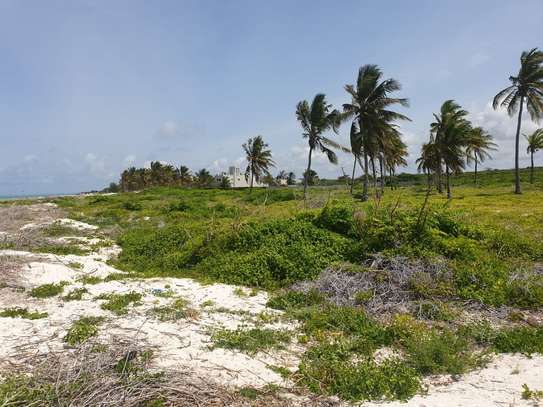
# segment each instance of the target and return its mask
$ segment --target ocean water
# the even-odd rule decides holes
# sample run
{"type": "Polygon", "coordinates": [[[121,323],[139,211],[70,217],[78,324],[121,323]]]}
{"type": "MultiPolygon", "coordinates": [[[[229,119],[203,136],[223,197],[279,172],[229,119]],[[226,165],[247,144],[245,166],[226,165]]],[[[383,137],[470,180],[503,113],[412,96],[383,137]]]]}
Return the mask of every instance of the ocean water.
{"type": "Polygon", "coordinates": [[[52,197],[57,197],[61,196],[74,195],[78,193],[51,193],[49,194],[38,194],[16,195],[3,195],[5,196],[0,195],[0,201],[4,200],[12,200],[33,199],[38,199],[52,197]]]}

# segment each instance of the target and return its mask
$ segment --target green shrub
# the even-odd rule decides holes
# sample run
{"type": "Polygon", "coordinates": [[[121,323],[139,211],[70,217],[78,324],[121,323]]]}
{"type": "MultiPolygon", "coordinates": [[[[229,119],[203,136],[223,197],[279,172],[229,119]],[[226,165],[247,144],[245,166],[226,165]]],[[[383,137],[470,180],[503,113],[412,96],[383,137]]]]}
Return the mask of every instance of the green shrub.
{"type": "Polygon", "coordinates": [[[543,353],[543,327],[516,327],[514,328],[507,328],[497,331],[492,341],[493,348],[498,352],[505,353],[511,353],[516,352],[530,355],[534,353],[543,353]]]}
{"type": "Polygon", "coordinates": [[[284,310],[293,309],[321,304],[325,301],[324,296],[315,290],[312,290],[306,293],[291,290],[272,298],[267,302],[267,306],[275,309],[284,310]]]}
{"type": "Polygon", "coordinates": [[[420,390],[421,383],[418,373],[400,360],[396,359],[388,359],[378,364],[369,357],[365,357],[353,359],[353,349],[349,342],[342,341],[333,343],[328,342],[317,345],[304,354],[298,373],[301,378],[301,382],[314,392],[340,396],[342,399],[355,401],[368,400],[393,399],[407,400],[420,390]]]}
{"type": "Polygon", "coordinates": [[[121,203],[121,208],[130,211],[138,211],[142,209],[142,205],[140,203],[132,201],[125,201],[121,203]]]}
{"type": "Polygon", "coordinates": [[[14,308],[8,308],[0,312],[0,317],[20,318],[32,320],[46,318],[49,314],[46,312],[41,313],[37,311],[32,312],[25,308],[16,307],[14,308]]]}
{"type": "Polygon", "coordinates": [[[95,336],[98,332],[98,325],[105,319],[102,317],[82,317],[74,322],[64,338],[65,342],[72,346],[82,343],[91,337],[95,336]]]}
{"type": "Polygon", "coordinates": [[[83,287],[82,288],[78,288],[74,289],[67,294],[63,297],[63,300],[68,301],[77,301],[81,300],[83,295],[87,293],[88,293],[88,289],[87,289],[83,287]]]}
{"type": "Polygon", "coordinates": [[[314,220],[315,225],[347,236],[352,236],[355,232],[353,213],[353,208],[344,204],[342,205],[327,205],[314,220]]]}
{"type": "Polygon", "coordinates": [[[358,245],[348,239],[334,233],[319,228],[306,221],[293,219],[247,225],[238,232],[222,237],[203,249],[199,254],[199,258],[195,270],[220,281],[229,283],[264,287],[269,288],[288,285],[294,282],[314,278],[327,266],[334,262],[356,258],[358,245]]]}
{"type": "Polygon", "coordinates": [[[106,300],[106,303],[101,304],[101,308],[112,312],[117,315],[122,315],[128,313],[128,308],[131,304],[133,306],[140,305],[140,301],[142,297],[142,294],[133,291],[126,294],[103,294],[97,297],[97,299],[106,300]]]}
{"type": "Polygon", "coordinates": [[[31,290],[30,295],[35,298],[46,298],[55,296],[60,294],[64,291],[64,286],[68,284],[67,282],[61,282],[57,284],[50,283],[52,284],[47,284],[41,285],[36,287],[31,290]]]}
{"type": "Polygon", "coordinates": [[[118,243],[122,247],[122,251],[119,257],[119,263],[129,268],[138,272],[142,272],[151,270],[161,272],[178,269],[184,266],[188,259],[191,253],[187,250],[185,246],[189,239],[189,235],[183,227],[176,225],[172,225],[160,229],[152,228],[139,228],[128,231],[120,237],[118,243]]]}
{"type": "Polygon", "coordinates": [[[281,349],[291,341],[292,333],[288,331],[279,331],[271,329],[266,329],[255,328],[248,330],[239,329],[235,330],[218,330],[212,334],[213,348],[235,349],[250,354],[255,354],[260,351],[272,349],[281,349]]]}

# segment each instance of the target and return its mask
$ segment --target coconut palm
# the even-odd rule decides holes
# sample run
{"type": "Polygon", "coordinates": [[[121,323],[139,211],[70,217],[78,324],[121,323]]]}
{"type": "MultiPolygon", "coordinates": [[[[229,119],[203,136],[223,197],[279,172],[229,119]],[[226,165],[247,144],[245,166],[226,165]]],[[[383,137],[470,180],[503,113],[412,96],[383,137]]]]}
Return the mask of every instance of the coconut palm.
{"type": "Polygon", "coordinates": [[[398,132],[389,136],[384,148],[384,165],[382,179],[382,187],[384,184],[384,178],[388,169],[390,176],[390,184],[392,190],[394,188],[393,181],[393,177],[395,174],[397,166],[398,167],[407,165],[406,157],[408,156],[407,146],[401,138],[399,131],[398,132]]]}
{"type": "Polygon", "coordinates": [[[355,160],[363,154],[364,160],[364,175],[363,198],[367,200],[369,179],[369,167],[370,161],[375,174],[375,160],[382,151],[381,146],[395,120],[409,120],[409,118],[399,113],[389,110],[390,106],[397,104],[408,107],[408,100],[404,98],[391,98],[390,94],[401,89],[399,82],[393,79],[388,79],[381,81],[382,71],[375,65],[364,65],[359,70],[356,85],[346,85],[345,89],[351,97],[351,102],[343,105],[344,118],[352,118],[358,128],[357,134],[360,139],[356,145],[361,147],[354,152],[355,160]]]}
{"type": "Polygon", "coordinates": [[[483,162],[487,159],[491,158],[490,151],[495,151],[497,146],[493,141],[492,143],[493,137],[480,127],[475,127],[467,137],[466,150],[466,154],[467,164],[474,163],[474,183],[477,184],[477,178],[478,164],[483,162]]]}
{"type": "MultiPolygon", "coordinates": [[[[304,174],[311,174],[312,153],[316,149],[326,154],[330,163],[337,164],[337,154],[331,149],[345,149],[337,143],[326,137],[325,134],[331,130],[337,134],[341,121],[341,116],[340,112],[336,110],[332,110],[332,106],[326,102],[326,98],[324,94],[317,94],[310,105],[308,101],[304,100],[297,104],[296,113],[297,119],[300,123],[303,130],[303,137],[308,139],[309,148],[307,169],[304,174]]],[[[308,177],[304,175],[304,199],[307,198],[308,177]]]]}
{"type": "Polygon", "coordinates": [[[533,184],[534,166],[534,153],[538,151],[543,149],[543,128],[541,128],[528,135],[523,135],[528,142],[527,151],[530,155],[531,160],[530,175],[530,183],[533,184]]]}
{"type": "Polygon", "coordinates": [[[179,168],[179,181],[181,185],[185,185],[190,184],[190,183],[192,179],[192,175],[190,170],[187,166],[181,165],[179,168]]]}
{"type": "Polygon", "coordinates": [[[245,143],[242,146],[246,155],[247,167],[246,166],[245,176],[246,180],[250,180],[250,191],[252,192],[254,179],[259,182],[262,177],[270,174],[269,169],[275,166],[272,156],[271,150],[268,149],[268,144],[264,142],[262,137],[260,135],[254,138],[251,138],[245,143]]]}
{"type": "Polygon", "coordinates": [[[469,113],[453,100],[447,100],[442,104],[439,114],[434,114],[435,121],[431,123],[431,133],[433,137],[433,141],[436,145],[437,161],[436,171],[438,187],[438,191],[442,193],[442,187],[441,178],[444,166],[445,170],[447,191],[448,200],[452,198],[450,179],[451,174],[458,173],[464,169],[466,164],[464,147],[465,148],[469,135],[472,131],[471,123],[466,118],[469,113]]]}
{"type": "Polygon", "coordinates": [[[417,168],[419,172],[423,172],[427,175],[428,191],[430,191],[431,187],[431,181],[432,173],[436,172],[438,167],[442,165],[441,164],[438,159],[439,155],[437,149],[437,145],[434,140],[432,135],[429,142],[422,145],[421,149],[421,153],[420,157],[416,159],[417,168]]]}
{"type": "Polygon", "coordinates": [[[529,51],[525,51],[521,54],[520,61],[520,69],[517,76],[509,76],[512,85],[502,90],[494,97],[493,104],[494,110],[499,107],[506,108],[510,117],[518,111],[517,127],[515,141],[515,194],[521,194],[519,166],[519,142],[523,109],[525,103],[532,120],[538,122],[543,116],[543,53],[536,48],[529,51]]]}

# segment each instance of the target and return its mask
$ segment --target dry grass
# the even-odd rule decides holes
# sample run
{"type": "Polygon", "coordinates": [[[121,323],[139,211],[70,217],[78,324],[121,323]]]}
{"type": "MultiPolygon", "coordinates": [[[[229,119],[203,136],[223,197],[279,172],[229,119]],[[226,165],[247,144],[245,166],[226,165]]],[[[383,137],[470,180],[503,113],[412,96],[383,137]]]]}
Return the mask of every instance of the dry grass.
{"type": "Polygon", "coordinates": [[[18,231],[23,225],[30,223],[40,223],[51,222],[62,217],[62,210],[55,206],[44,204],[22,205],[14,204],[4,206],[0,206],[0,231],[11,233],[18,231]]]}
{"type": "Polygon", "coordinates": [[[71,406],[75,407],[116,406],[132,407],[143,406],[172,407],[199,406],[203,407],[282,406],[335,406],[335,402],[321,398],[308,398],[292,394],[286,399],[278,389],[270,388],[240,392],[194,376],[188,371],[180,371],[160,373],[152,372],[149,368],[152,352],[138,350],[132,346],[121,346],[107,349],[100,345],[86,343],[72,353],[64,352],[32,357],[25,361],[23,370],[8,374],[1,372],[4,379],[0,383],[0,405],[19,406],[71,406]],[[247,398],[247,393],[253,396],[247,398]]]}

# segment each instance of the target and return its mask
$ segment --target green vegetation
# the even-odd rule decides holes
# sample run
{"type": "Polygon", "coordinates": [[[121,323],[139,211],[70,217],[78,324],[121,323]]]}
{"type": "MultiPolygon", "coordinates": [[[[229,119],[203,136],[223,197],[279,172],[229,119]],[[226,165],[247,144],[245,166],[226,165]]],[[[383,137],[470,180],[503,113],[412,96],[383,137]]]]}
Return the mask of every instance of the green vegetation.
{"type": "Polygon", "coordinates": [[[529,386],[525,384],[524,383],[522,387],[523,389],[522,394],[522,398],[525,400],[532,400],[536,401],[543,400],[543,390],[533,390],[528,387],[529,386]]]}
{"type": "Polygon", "coordinates": [[[197,317],[198,313],[195,309],[187,307],[189,303],[188,301],[182,298],[176,298],[171,304],[157,307],[154,307],[150,310],[151,314],[157,318],[161,321],[175,321],[180,319],[189,318],[193,319],[197,317]]]}
{"type": "Polygon", "coordinates": [[[50,283],[52,284],[47,284],[41,285],[36,287],[31,290],[30,295],[35,298],[46,298],[53,297],[62,293],[64,289],[64,287],[69,283],[65,282],[61,282],[57,284],[50,283]]]}
{"type": "Polygon", "coordinates": [[[98,326],[105,319],[102,317],[82,317],[75,321],[72,325],[64,338],[64,341],[71,346],[75,346],[84,342],[88,339],[94,336],[98,333],[98,326]]]}
{"type": "Polygon", "coordinates": [[[260,351],[272,349],[281,349],[290,342],[293,333],[286,331],[279,331],[271,329],[266,329],[254,328],[247,330],[240,329],[234,330],[219,330],[213,333],[212,338],[213,344],[213,348],[220,348],[240,350],[249,354],[255,354],[260,351]]]}
{"type": "Polygon", "coordinates": [[[82,288],[78,288],[74,289],[68,293],[63,297],[63,300],[68,301],[77,301],[81,300],[84,294],[88,293],[88,289],[87,289],[83,287],[82,288]]]}
{"type": "Polygon", "coordinates": [[[117,315],[123,315],[127,313],[129,305],[135,306],[140,305],[140,301],[142,298],[142,294],[132,291],[125,294],[117,294],[113,293],[107,294],[103,294],[97,297],[97,299],[102,300],[106,300],[106,302],[102,303],[101,306],[102,309],[110,311],[117,315]]]}
{"type": "Polygon", "coordinates": [[[28,319],[32,320],[45,318],[49,315],[47,312],[29,311],[25,308],[16,307],[14,308],[7,308],[0,312],[0,317],[19,318],[28,319]]]}
{"type": "MultiPolygon", "coordinates": [[[[274,315],[256,315],[257,327],[215,331],[212,345],[249,353],[288,347],[292,337],[307,348],[295,378],[313,391],[352,400],[391,398],[405,399],[420,391],[423,377],[430,374],[461,374],[485,363],[488,352],[541,352],[543,345],[542,329],[527,326],[522,318],[516,318],[510,328],[497,329],[485,324],[463,325],[461,303],[466,300],[481,302],[490,307],[506,305],[517,311],[543,306],[543,278],[537,268],[543,257],[543,233],[537,222],[543,216],[542,195],[537,186],[528,187],[521,197],[509,196],[506,171],[478,172],[478,187],[461,186],[461,182],[473,184],[473,176],[456,177],[455,201],[431,192],[425,204],[426,188],[418,186],[387,191],[378,201],[364,202],[352,198],[347,189],[314,189],[305,209],[300,190],[267,190],[242,191],[157,188],[134,194],[121,194],[97,198],[62,198],[61,204],[81,220],[106,227],[118,224],[112,235],[124,250],[115,263],[132,277],[176,276],[245,285],[236,292],[247,296],[253,286],[270,290],[268,306],[285,311],[281,318],[299,321],[300,329],[294,332],[276,331],[260,325],[275,322],[274,315]],[[381,299],[378,284],[393,283],[393,274],[405,269],[387,269],[387,262],[398,258],[399,265],[417,265],[401,290],[410,315],[398,315],[382,320],[372,312],[372,303],[381,299]],[[306,284],[316,280],[324,269],[339,270],[354,276],[364,276],[372,285],[356,290],[348,301],[338,306],[330,292],[306,284]],[[381,361],[373,356],[383,348],[390,349],[391,356],[381,361]],[[126,209],[122,202],[135,201],[142,208],[136,211],[126,209]],[[377,268],[371,267],[376,255],[385,260],[377,268]]],[[[162,321],[193,317],[192,310],[185,301],[172,298],[172,303],[151,308],[150,314],[162,321]]],[[[140,295],[130,301],[121,294],[101,296],[108,301],[101,305],[121,313],[142,299],[140,295]]],[[[218,306],[213,312],[233,312],[251,320],[253,316],[218,306]]],[[[170,290],[154,294],[168,298],[170,290]]],[[[536,186],[541,175],[537,169],[536,186]]],[[[213,305],[206,301],[201,307],[213,305]]]]}

